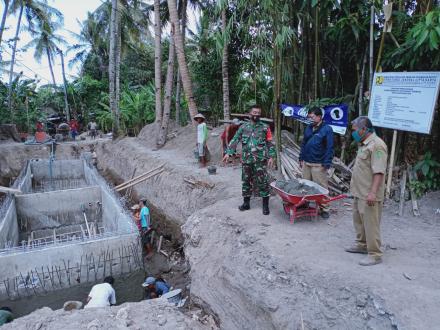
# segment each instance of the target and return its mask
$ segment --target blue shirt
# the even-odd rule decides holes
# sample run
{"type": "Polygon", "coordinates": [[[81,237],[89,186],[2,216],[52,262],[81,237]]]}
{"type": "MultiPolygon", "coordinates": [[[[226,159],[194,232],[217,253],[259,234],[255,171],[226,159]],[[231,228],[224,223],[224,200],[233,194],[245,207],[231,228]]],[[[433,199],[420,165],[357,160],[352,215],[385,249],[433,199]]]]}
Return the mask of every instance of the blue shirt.
{"type": "Polygon", "coordinates": [[[156,293],[158,296],[162,296],[164,294],[169,292],[169,286],[165,283],[161,281],[156,281],[155,285],[156,289],[156,293]]]}
{"type": "Polygon", "coordinates": [[[148,229],[150,226],[150,215],[149,208],[145,206],[142,208],[140,213],[141,227],[144,228],[148,229]]]}
{"type": "Polygon", "coordinates": [[[301,150],[299,160],[304,161],[309,163],[322,164],[326,169],[330,168],[332,163],[333,157],[333,131],[331,127],[325,123],[321,123],[316,130],[313,130],[313,125],[307,126],[304,133],[304,138],[301,146],[301,150]]]}

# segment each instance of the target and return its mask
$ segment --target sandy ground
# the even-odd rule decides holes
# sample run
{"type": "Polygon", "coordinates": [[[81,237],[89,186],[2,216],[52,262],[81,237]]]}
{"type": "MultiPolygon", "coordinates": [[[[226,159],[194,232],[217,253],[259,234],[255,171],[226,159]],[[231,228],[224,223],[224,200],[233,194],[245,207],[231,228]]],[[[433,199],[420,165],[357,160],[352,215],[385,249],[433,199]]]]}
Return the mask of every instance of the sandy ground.
{"type": "MultiPolygon", "coordinates": [[[[340,203],[333,204],[333,212],[329,220],[303,220],[291,225],[278,197],[271,198],[271,216],[262,216],[260,199],[253,198],[251,211],[239,212],[237,207],[241,202],[241,172],[239,166],[218,167],[218,175],[208,175],[207,169],[200,169],[193,155],[195,132],[191,129],[176,130],[176,137],[160,150],[155,150],[153,126],[146,126],[138,138],[128,138],[112,143],[98,143],[98,166],[121,181],[131,178],[133,172],[142,173],[164,162],[166,170],[156,178],[137,185],[134,191],[137,196],[145,198],[160,212],[183,227],[185,238],[185,254],[190,263],[191,289],[192,299],[199,302],[216,317],[223,329],[436,329],[440,323],[438,304],[440,300],[440,260],[438,256],[440,233],[440,193],[431,193],[420,201],[421,217],[412,217],[408,203],[403,217],[396,216],[397,203],[386,203],[382,223],[384,263],[373,267],[362,267],[357,264],[362,256],[345,253],[343,248],[353,242],[354,234],[351,222],[351,207],[340,203]],[[183,181],[187,176],[215,185],[214,188],[194,187],[183,181]]],[[[214,155],[213,162],[219,164],[220,157],[218,135],[222,132],[218,129],[211,131],[209,146],[214,155]]]]}
{"type": "MultiPolygon", "coordinates": [[[[191,266],[191,293],[215,313],[224,329],[265,329],[304,328],[367,329],[417,329],[434,328],[440,323],[440,317],[436,312],[440,295],[440,259],[438,255],[440,232],[440,214],[435,213],[440,204],[440,193],[430,194],[420,202],[422,215],[419,219],[412,216],[408,204],[403,217],[396,216],[397,204],[388,202],[384,208],[382,229],[385,254],[383,264],[367,268],[357,265],[362,256],[345,253],[343,248],[353,243],[354,235],[351,220],[351,207],[338,203],[333,204],[334,213],[328,221],[300,221],[292,225],[283,211],[279,197],[271,198],[271,216],[262,216],[260,199],[253,199],[251,212],[238,212],[237,207],[241,201],[240,187],[241,172],[239,167],[218,167],[218,175],[208,176],[206,169],[200,169],[192,155],[195,138],[194,132],[181,129],[165,148],[155,151],[152,127],[145,127],[138,139],[125,139],[112,146],[112,152],[103,153],[102,164],[126,177],[132,168],[129,164],[150,168],[161,161],[167,163],[167,172],[155,181],[139,185],[135,190],[163,211],[184,224],[183,230],[186,235],[186,254],[191,266]],[[182,177],[190,174],[202,181],[215,184],[214,189],[188,188],[182,181],[182,177]],[[126,158],[122,162],[122,153],[126,158]]],[[[218,136],[221,130],[212,130],[209,145],[214,154],[213,163],[220,163],[218,136]]]]}

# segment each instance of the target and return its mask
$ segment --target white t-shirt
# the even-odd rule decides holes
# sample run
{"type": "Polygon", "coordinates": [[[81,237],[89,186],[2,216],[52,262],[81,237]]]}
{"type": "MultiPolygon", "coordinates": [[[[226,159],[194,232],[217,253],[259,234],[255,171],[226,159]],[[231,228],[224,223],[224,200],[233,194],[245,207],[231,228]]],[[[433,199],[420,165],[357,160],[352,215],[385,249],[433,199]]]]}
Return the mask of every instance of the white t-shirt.
{"type": "Polygon", "coordinates": [[[207,128],[206,123],[202,123],[197,125],[197,143],[204,143],[206,138],[206,132],[207,128]]]}
{"type": "Polygon", "coordinates": [[[105,307],[116,304],[116,298],[115,291],[111,285],[107,283],[102,283],[93,286],[91,291],[88,296],[92,298],[91,299],[84,308],[97,307],[105,307]]]}
{"type": "Polygon", "coordinates": [[[90,125],[90,129],[92,130],[96,130],[97,126],[96,122],[91,122],[90,125]]]}

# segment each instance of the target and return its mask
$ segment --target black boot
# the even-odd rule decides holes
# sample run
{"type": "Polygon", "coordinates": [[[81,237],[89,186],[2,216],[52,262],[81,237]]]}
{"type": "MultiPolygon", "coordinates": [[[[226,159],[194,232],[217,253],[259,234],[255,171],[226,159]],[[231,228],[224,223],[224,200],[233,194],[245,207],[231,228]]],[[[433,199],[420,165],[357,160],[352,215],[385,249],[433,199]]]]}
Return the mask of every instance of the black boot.
{"type": "Polygon", "coordinates": [[[263,201],[262,205],[263,215],[268,215],[270,214],[269,205],[269,196],[265,197],[263,197],[263,201]]]}
{"type": "Polygon", "coordinates": [[[239,210],[242,211],[249,210],[250,208],[250,197],[244,197],[243,200],[243,204],[239,206],[239,210]]]}

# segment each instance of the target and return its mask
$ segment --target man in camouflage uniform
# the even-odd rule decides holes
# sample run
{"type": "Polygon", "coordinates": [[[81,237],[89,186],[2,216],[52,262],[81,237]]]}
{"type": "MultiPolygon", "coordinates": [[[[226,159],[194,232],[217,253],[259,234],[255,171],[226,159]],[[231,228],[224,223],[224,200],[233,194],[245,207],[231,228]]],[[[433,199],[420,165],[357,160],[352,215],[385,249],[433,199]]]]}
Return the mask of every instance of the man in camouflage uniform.
{"type": "Polygon", "coordinates": [[[353,223],[356,233],[356,242],[353,246],[346,248],[347,252],[353,253],[368,254],[367,258],[358,263],[363,266],[369,266],[378,264],[382,262],[380,225],[384,196],[384,180],[386,171],[387,159],[387,145],[375,133],[371,122],[368,117],[362,116],[352,121],[353,139],[358,142],[358,151],[353,170],[350,187],[351,192],[354,198],[353,209],[353,223]]]}
{"type": "Polygon", "coordinates": [[[250,198],[252,194],[252,182],[258,190],[260,195],[263,199],[263,215],[269,215],[269,197],[270,193],[269,188],[267,168],[273,166],[273,160],[276,154],[275,149],[272,143],[272,135],[269,126],[260,121],[261,113],[261,106],[253,105],[249,114],[250,118],[250,122],[243,124],[238,130],[231,141],[226,151],[223,161],[226,162],[236,151],[237,146],[240,141],[242,142],[242,187],[243,203],[239,208],[240,211],[250,210],[250,198]]]}

